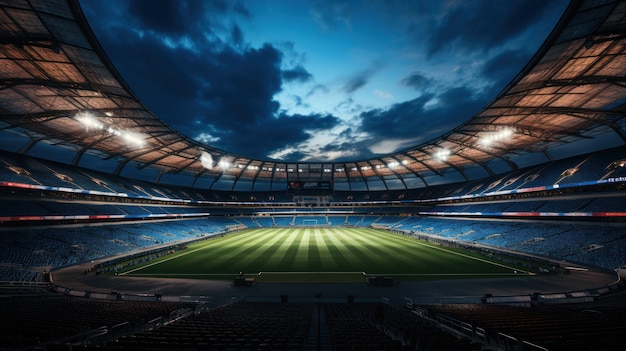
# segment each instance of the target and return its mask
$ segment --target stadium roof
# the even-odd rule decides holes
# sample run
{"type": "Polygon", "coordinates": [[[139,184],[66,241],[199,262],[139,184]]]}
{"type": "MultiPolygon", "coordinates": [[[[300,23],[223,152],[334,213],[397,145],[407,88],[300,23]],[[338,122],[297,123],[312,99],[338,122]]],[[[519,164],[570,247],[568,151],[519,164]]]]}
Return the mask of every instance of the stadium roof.
{"type": "Polygon", "coordinates": [[[281,189],[290,180],[331,181],[350,189],[372,190],[370,184],[382,184],[383,189],[400,189],[428,185],[427,178],[455,172],[467,179],[466,170],[478,167],[488,174],[495,173],[489,166],[495,162],[505,163],[511,170],[518,167],[512,160],[519,155],[542,152],[550,158],[548,150],[556,146],[611,132],[626,142],[626,133],[623,129],[626,113],[626,1],[572,1],[559,22],[530,62],[492,102],[461,125],[433,140],[401,151],[370,159],[329,163],[291,163],[240,156],[200,143],[174,130],[142,104],[113,66],[91,30],[76,0],[4,0],[0,5],[0,128],[28,137],[30,141],[20,151],[25,152],[41,141],[76,151],[72,164],[78,165],[85,153],[120,162],[114,173],[120,174],[126,166],[133,165],[140,169],[155,168],[162,174],[186,174],[192,177],[192,185],[199,179],[209,179],[209,188],[224,183],[232,189],[240,189],[242,184],[252,190],[262,183],[271,190],[281,189]]]}

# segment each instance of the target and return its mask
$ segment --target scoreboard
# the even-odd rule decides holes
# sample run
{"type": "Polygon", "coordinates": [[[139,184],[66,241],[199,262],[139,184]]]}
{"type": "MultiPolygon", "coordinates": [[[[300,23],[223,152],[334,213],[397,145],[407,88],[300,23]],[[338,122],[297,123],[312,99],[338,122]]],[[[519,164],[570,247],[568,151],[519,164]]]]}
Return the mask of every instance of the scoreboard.
{"type": "Polygon", "coordinates": [[[288,193],[296,195],[314,195],[318,194],[323,195],[332,193],[333,189],[332,181],[288,181],[288,193]]]}

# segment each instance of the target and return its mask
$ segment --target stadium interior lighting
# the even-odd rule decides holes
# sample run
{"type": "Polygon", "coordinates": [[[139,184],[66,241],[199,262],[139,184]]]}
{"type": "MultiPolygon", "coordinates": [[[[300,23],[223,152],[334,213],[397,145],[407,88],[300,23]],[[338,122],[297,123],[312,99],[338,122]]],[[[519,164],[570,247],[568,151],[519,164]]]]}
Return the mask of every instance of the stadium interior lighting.
{"type": "Polygon", "coordinates": [[[137,133],[126,131],[122,131],[119,135],[129,144],[133,146],[140,147],[146,146],[145,145],[145,141],[142,135],[137,133]]]}
{"type": "MultiPolygon", "coordinates": [[[[141,147],[145,146],[144,136],[138,133],[117,129],[111,126],[108,126],[101,122],[99,120],[96,116],[89,112],[82,111],[77,113],[73,118],[78,121],[86,127],[88,131],[91,129],[103,130],[105,132],[115,136],[119,136],[130,146],[141,147]]],[[[104,113],[109,117],[109,112],[104,113]]]]}
{"type": "Polygon", "coordinates": [[[233,165],[227,160],[223,159],[219,161],[219,166],[224,169],[230,168],[233,165]]]}
{"type": "Polygon", "coordinates": [[[446,161],[451,153],[450,150],[446,149],[440,149],[433,155],[434,157],[435,158],[441,161],[446,161]]]}
{"type": "Polygon", "coordinates": [[[405,159],[405,160],[402,161],[402,165],[406,165],[410,162],[409,161],[405,159]]]}
{"type": "Polygon", "coordinates": [[[388,163],[387,166],[388,167],[393,169],[394,168],[398,167],[400,164],[399,162],[395,161],[388,163]]]}
{"type": "Polygon", "coordinates": [[[92,114],[89,112],[80,112],[76,114],[74,118],[82,124],[89,130],[90,128],[97,129],[103,129],[104,125],[98,121],[96,117],[92,114]]]}
{"type": "Polygon", "coordinates": [[[484,136],[479,140],[479,144],[486,146],[488,146],[496,142],[501,141],[508,140],[513,134],[513,130],[510,128],[506,128],[499,131],[490,133],[484,136]]]}
{"type": "Polygon", "coordinates": [[[204,151],[201,153],[200,160],[200,161],[203,167],[207,169],[212,169],[214,166],[214,161],[212,155],[204,151]]]}

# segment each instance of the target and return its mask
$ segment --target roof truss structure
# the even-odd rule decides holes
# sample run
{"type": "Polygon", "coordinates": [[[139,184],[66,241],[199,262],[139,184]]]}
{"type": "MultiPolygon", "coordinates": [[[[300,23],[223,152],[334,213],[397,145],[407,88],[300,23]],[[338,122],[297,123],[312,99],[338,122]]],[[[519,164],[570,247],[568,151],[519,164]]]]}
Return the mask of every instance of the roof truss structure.
{"type": "Polygon", "coordinates": [[[282,162],[249,158],[205,145],[175,131],[142,104],[113,66],[88,25],[77,0],[18,0],[0,2],[0,128],[26,136],[32,141],[22,151],[27,152],[35,143],[46,140],[77,151],[72,164],[78,164],[85,153],[119,161],[118,174],[130,163],[141,169],[148,167],[155,168],[162,174],[189,174],[192,186],[200,176],[209,178],[214,185],[219,178],[233,180],[232,190],[237,182],[264,183],[285,182],[290,179],[311,180],[327,180],[351,184],[362,183],[369,189],[368,181],[380,180],[386,189],[391,181],[406,187],[406,177],[419,178],[424,185],[426,177],[454,172],[466,177],[464,170],[479,166],[492,175],[489,162],[504,161],[512,169],[517,168],[512,158],[523,153],[544,152],[556,146],[608,132],[615,132],[625,141],[626,90],[626,1],[573,0],[561,19],[537,53],[507,87],[482,110],[448,133],[425,143],[397,152],[370,159],[331,163],[282,162]],[[85,111],[97,117],[100,124],[91,128],[76,117],[85,111]],[[208,168],[200,160],[203,153],[209,154],[216,163],[208,168]],[[130,144],[125,136],[139,137],[142,143],[130,144]],[[510,135],[505,140],[492,137],[504,131],[510,135]]]}

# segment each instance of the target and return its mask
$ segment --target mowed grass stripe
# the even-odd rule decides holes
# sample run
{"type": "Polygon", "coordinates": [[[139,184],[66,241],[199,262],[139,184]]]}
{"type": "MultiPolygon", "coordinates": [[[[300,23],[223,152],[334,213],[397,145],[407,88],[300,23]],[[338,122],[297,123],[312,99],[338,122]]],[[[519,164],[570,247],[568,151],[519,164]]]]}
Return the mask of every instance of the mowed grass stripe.
{"type": "Polygon", "coordinates": [[[189,249],[193,249],[193,254],[186,254],[184,250],[182,255],[177,256],[172,264],[167,264],[153,265],[144,269],[139,270],[137,274],[146,273],[162,272],[169,274],[174,274],[183,271],[193,274],[222,273],[236,273],[240,271],[237,267],[244,267],[250,264],[258,256],[251,253],[259,248],[259,243],[266,241],[268,237],[274,237],[277,242],[281,237],[287,233],[288,229],[278,231],[271,229],[262,229],[258,231],[245,231],[233,237],[229,236],[204,242],[198,244],[199,248],[195,250],[195,245],[189,249]],[[245,254],[250,252],[250,256],[245,254]]]}
{"type": "Polygon", "coordinates": [[[309,252],[308,271],[325,271],[323,261],[320,254],[321,250],[326,246],[325,241],[317,236],[314,228],[310,228],[305,230],[309,232],[309,252]]]}
{"type": "Polygon", "coordinates": [[[350,271],[353,267],[352,266],[357,258],[348,257],[344,255],[339,244],[337,243],[338,239],[334,236],[336,232],[327,228],[321,229],[324,239],[326,243],[326,247],[328,251],[332,256],[335,263],[336,267],[346,267],[346,271],[350,271]]]}
{"type": "Polygon", "coordinates": [[[309,249],[310,245],[309,240],[309,230],[302,230],[298,242],[298,248],[293,262],[291,271],[308,271],[309,269],[308,265],[309,257],[309,249]]]}
{"type": "Polygon", "coordinates": [[[362,271],[364,266],[366,266],[365,260],[354,251],[350,246],[346,244],[347,240],[345,240],[347,232],[347,230],[337,231],[335,230],[325,229],[332,244],[332,247],[336,248],[338,253],[343,259],[347,264],[346,268],[345,268],[340,271],[362,271]]]}
{"type": "Polygon", "coordinates": [[[263,228],[248,230],[189,245],[188,249],[152,262],[143,267],[130,270],[129,274],[156,276],[160,274],[170,277],[177,276],[203,276],[237,274],[240,270],[249,275],[260,271],[269,272],[347,272],[364,271],[369,274],[402,275],[481,275],[512,274],[513,269],[521,270],[490,261],[485,257],[458,250],[446,248],[382,230],[363,228],[263,228]]]}
{"type": "Polygon", "coordinates": [[[291,265],[292,259],[296,254],[298,246],[293,244],[299,235],[299,230],[290,229],[286,229],[285,234],[281,237],[281,241],[272,254],[261,268],[260,271],[274,271],[282,269],[282,267],[287,267],[291,265]]]}
{"type": "Polygon", "coordinates": [[[383,235],[378,231],[361,230],[356,233],[355,241],[366,247],[374,254],[380,257],[379,266],[368,268],[367,273],[385,273],[390,271],[388,269],[394,268],[399,272],[406,273],[415,271],[416,253],[412,250],[395,245],[392,235],[383,235]]]}
{"type": "Polygon", "coordinates": [[[232,271],[235,272],[250,270],[248,267],[255,267],[255,274],[266,263],[276,250],[276,247],[280,246],[280,242],[290,234],[288,230],[278,232],[274,231],[264,232],[264,235],[258,237],[251,241],[246,243],[244,250],[240,250],[234,249],[232,258],[223,263],[227,267],[242,267],[232,271]]]}
{"type": "MultiPolygon", "coordinates": [[[[376,273],[396,272],[407,273],[426,273],[432,271],[435,266],[440,270],[442,262],[447,261],[447,257],[443,257],[442,252],[436,252],[432,256],[432,250],[424,246],[415,246],[415,239],[408,242],[404,240],[397,240],[404,238],[390,233],[382,233],[379,231],[367,229],[361,229],[354,238],[355,241],[360,243],[381,258],[382,262],[379,262],[379,266],[372,268],[376,269],[376,273]]],[[[443,271],[447,272],[448,268],[443,271]]]]}
{"type": "MultiPolygon", "coordinates": [[[[531,273],[524,270],[499,263],[487,260],[481,257],[449,248],[421,241],[417,241],[413,239],[396,234],[388,233],[384,233],[377,236],[384,241],[387,246],[395,246],[396,249],[405,252],[413,250],[420,253],[418,258],[422,264],[422,269],[425,269],[424,274],[432,270],[431,265],[437,264],[440,268],[461,274],[487,274],[510,273],[513,269],[525,273],[531,273]],[[429,261],[425,266],[423,261],[429,261]],[[482,272],[477,272],[478,269],[482,269],[482,272]]],[[[369,232],[375,234],[376,229],[363,229],[369,232]]]]}
{"type": "Polygon", "coordinates": [[[377,232],[374,233],[355,228],[346,232],[346,236],[352,244],[353,252],[359,256],[367,258],[366,265],[361,269],[369,274],[388,273],[386,272],[397,271],[403,273],[410,267],[406,266],[411,263],[402,259],[403,255],[400,255],[392,249],[390,250],[382,240],[375,235],[377,232]]]}
{"type": "MultiPolygon", "coordinates": [[[[259,253],[255,254],[252,253],[260,249],[259,244],[267,240],[267,231],[257,233],[253,232],[247,234],[247,240],[242,241],[238,240],[234,242],[225,241],[224,245],[211,248],[211,250],[204,250],[202,257],[203,261],[190,262],[180,261],[178,265],[192,264],[192,270],[196,273],[237,273],[254,261],[259,253]]],[[[281,233],[275,233],[276,237],[280,237],[281,233]]]]}
{"type": "MultiPolygon", "coordinates": [[[[145,273],[156,270],[160,272],[160,268],[150,268],[158,265],[162,265],[169,261],[176,260],[177,263],[172,265],[175,269],[179,265],[186,267],[192,265],[200,259],[204,259],[206,255],[197,252],[223,246],[225,241],[234,244],[240,243],[249,240],[248,236],[250,231],[241,231],[243,232],[234,233],[225,237],[212,237],[207,241],[190,244],[187,250],[179,251],[172,256],[168,256],[134,267],[130,270],[121,273],[122,275],[129,274],[139,271],[145,273]]],[[[263,235],[260,231],[257,235],[263,235]]]]}
{"type": "Polygon", "coordinates": [[[322,232],[319,228],[315,228],[314,231],[315,238],[317,245],[319,259],[320,257],[321,264],[325,271],[327,271],[338,267],[337,263],[336,263],[333,255],[330,250],[328,246],[327,237],[322,232]]]}

